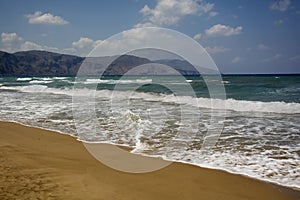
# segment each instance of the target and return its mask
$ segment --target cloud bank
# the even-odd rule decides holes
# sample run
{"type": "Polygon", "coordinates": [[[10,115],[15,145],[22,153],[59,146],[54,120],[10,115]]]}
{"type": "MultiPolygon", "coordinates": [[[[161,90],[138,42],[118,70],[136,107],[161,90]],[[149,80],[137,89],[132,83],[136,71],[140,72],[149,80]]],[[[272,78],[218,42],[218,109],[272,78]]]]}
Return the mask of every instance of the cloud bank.
{"type": "Polygon", "coordinates": [[[70,23],[62,18],[63,17],[57,16],[52,15],[54,14],[48,13],[44,13],[44,15],[41,11],[37,11],[33,14],[29,14],[24,16],[27,18],[28,18],[28,23],[33,24],[53,25],[64,25],[70,23]]]}

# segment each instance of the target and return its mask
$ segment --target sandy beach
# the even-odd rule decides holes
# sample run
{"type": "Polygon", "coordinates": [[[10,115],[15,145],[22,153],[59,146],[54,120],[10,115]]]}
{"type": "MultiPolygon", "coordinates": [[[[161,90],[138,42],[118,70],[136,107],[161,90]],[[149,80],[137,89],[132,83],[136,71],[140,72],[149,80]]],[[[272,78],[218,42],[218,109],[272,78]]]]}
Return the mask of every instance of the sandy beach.
{"type": "Polygon", "coordinates": [[[300,199],[300,192],[287,188],[241,176],[217,170],[206,169],[190,165],[178,163],[174,163],[165,168],[151,173],[135,174],[126,173],[114,170],[102,164],[90,155],[82,143],[70,136],[40,129],[7,122],[0,122],[0,199],[100,199],[111,200],[115,199],[130,200],[140,199],[147,200],[168,200],[203,199],[207,200],[212,199],[234,200],[253,199],[270,199],[274,200],[295,199],[300,199]]]}

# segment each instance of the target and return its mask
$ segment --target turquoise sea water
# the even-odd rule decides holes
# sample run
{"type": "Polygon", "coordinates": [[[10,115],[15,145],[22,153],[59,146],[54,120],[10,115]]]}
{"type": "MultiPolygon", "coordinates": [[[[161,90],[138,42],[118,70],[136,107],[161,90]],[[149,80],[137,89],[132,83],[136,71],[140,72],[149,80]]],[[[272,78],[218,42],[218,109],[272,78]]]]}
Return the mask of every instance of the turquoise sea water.
{"type": "Polygon", "coordinates": [[[201,166],[220,169],[286,185],[300,188],[300,76],[268,75],[258,75],[246,76],[236,75],[222,77],[222,81],[214,84],[224,87],[226,92],[226,99],[210,99],[211,95],[208,91],[207,82],[202,77],[190,76],[184,77],[184,83],[175,76],[130,76],[123,79],[117,76],[97,77],[0,77],[0,120],[17,122],[31,126],[35,126],[58,131],[76,136],[80,140],[126,145],[134,148],[133,153],[163,157],[164,159],[190,163],[201,166]],[[204,153],[201,149],[207,131],[216,125],[222,127],[222,132],[215,145],[208,151],[204,153]],[[217,121],[211,122],[212,113],[223,115],[217,121]],[[95,111],[95,115],[88,115],[90,108],[95,111]],[[78,105],[76,99],[80,99],[85,105],[78,105]],[[187,90],[191,88],[193,92],[187,90]]]}

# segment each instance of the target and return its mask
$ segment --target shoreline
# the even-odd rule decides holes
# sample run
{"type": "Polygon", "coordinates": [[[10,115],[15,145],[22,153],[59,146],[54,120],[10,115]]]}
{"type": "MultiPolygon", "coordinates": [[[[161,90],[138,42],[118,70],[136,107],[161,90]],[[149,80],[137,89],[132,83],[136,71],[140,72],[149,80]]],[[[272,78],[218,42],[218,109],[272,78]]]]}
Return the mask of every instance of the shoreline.
{"type": "MultiPolygon", "coordinates": [[[[268,180],[266,179],[260,179],[254,176],[253,176],[246,174],[231,171],[226,169],[214,167],[204,166],[199,165],[195,163],[184,162],[184,161],[167,160],[159,156],[154,156],[143,154],[136,154],[132,153],[132,154],[148,158],[150,159],[155,158],[161,159],[167,162],[184,164],[185,165],[189,165],[201,168],[207,169],[216,170],[228,173],[234,175],[239,175],[248,178],[263,182],[265,182],[269,184],[273,184],[273,185],[290,189],[295,190],[295,191],[300,193],[300,187],[294,186],[283,185],[277,182],[268,180]]],[[[18,125],[24,126],[25,127],[38,129],[56,133],[56,134],[60,134],[69,136],[79,142],[89,144],[87,143],[94,144],[110,145],[119,147],[119,148],[131,153],[130,151],[134,149],[135,148],[126,145],[107,143],[87,142],[81,141],[83,140],[78,140],[78,137],[64,132],[52,129],[48,129],[46,128],[28,125],[16,121],[1,121],[0,119],[0,125],[2,122],[5,123],[12,123],[18,125]]]]}
{"type": "Polygon", "coordinates": [[[230,173],[223,170],[204,168],[194,165],[177,162],[173,163],[165,168],[154,172],[141,174],[130,174],[114,170],[106,166],[98,161],[90,155],[84,145],[73,136],[39,128],[32,127],[13,122],[0,122],[0,149],[1,188],[0,195],[0,199],[8,199],[16,197],[25,197],[32,198],[39,196],[51,199],[98,199],[100,198],[107,199],[197,199],[201,198],[206,199],[300,199],[300,191],[293,188],[281,186],[242,175],[230,173]]]}

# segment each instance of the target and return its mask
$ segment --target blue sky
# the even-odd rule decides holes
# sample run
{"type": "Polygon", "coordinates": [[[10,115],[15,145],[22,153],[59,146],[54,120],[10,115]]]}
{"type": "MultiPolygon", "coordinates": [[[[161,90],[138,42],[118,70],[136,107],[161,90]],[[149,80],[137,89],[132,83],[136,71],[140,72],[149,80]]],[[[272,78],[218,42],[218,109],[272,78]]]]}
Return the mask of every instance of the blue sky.
{"type": "Polygon", "coordinates": [[[113,35],[126,30],[138,27],[155,26],[170,28],[185,34],[199,42],[211,55],[222,73],[300,73],[300,0],[250,0],[246,1],[232,0],[148,0],[104,0],[100,1],[66,0],[37,1],[33,0],[2,0],[0,8],[0,31],[1,35],[0,50],[12,52],[36,49],[79,55],[85,55],[102,41],[113,35]]]}

